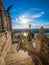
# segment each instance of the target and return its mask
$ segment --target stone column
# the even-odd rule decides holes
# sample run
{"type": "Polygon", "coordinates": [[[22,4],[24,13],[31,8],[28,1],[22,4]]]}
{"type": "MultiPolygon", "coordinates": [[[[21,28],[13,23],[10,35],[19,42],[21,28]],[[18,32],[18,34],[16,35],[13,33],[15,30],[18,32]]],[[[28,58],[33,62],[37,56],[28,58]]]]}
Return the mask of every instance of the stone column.
{"type": "Polygon", "coordinates": [[[7,11],[6,14],[6,19],[7,23],[6,21],[7,25],[7,30],[9,30],[9,19],[7,11]]]}
{"type": "Polygon", "coordinates": [[[1,19],[1,15],[0,18],[0,31],[2,31],[1,19]]]}
{"type": "Polygon", "coordinates": [[[12,21],[10,15],[9,17],[9,29],[11,33],[12,31],[12,21]]]}
{"type": "Polygon", "coordinates": [[[7,26],[6,28],[7,25],[6,20],[5,13],[2,9],[2,20],[3,24],[2,22],[3,27],[3,31],[6,31],[7,26]]]}
{"type": "Polygon", "coordinates": [[[2,10],[0,10],[0,31],[4,31],[3,23],[2,14],[2,10]]]}

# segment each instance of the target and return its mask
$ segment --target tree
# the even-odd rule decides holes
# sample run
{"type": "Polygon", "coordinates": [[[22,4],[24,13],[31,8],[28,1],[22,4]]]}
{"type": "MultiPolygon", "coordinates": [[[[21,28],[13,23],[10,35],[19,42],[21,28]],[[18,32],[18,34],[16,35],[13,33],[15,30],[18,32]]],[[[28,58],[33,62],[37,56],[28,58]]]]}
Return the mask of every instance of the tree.
{"type": "Polygon", "coordinates": [[[29,32],[27,37],[29,42],[30,41],[33,39],[34,35],[34,33],[33,32],[29,32]]]}

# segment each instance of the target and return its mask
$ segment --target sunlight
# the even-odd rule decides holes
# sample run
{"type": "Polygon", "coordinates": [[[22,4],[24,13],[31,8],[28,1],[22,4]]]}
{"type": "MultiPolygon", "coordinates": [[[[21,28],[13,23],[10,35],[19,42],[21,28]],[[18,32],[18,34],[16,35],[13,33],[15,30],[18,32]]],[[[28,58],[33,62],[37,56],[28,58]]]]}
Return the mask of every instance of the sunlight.
{"type": "Polygon", "coordinates": [[[28,21],[28,19],[22,18],[21,21],[23,23],[27,23],[28,21]]]}
{"type": "Polygon", "coordinates": [[[22,16],[19,17],[20,21],[20,23],[25,24],[29,21],[26,17],[22,15],[22,16]]]}

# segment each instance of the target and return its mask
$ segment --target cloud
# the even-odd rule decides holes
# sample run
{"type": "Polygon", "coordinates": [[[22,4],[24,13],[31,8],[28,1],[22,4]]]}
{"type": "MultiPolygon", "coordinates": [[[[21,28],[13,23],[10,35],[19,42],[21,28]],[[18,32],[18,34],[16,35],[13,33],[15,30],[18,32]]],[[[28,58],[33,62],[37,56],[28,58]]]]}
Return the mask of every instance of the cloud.
{"type": "Polygon", "coordinates": [[[32,10],[40,11],[42,9],[36,8],[32,8],[32,10]]]}
{"type": "Polygon", "coordinates": [[[31,21],[35,21],[29,17],[32,15],[22,14],[24,15],[22,15],[15,19],[15,23],[16,22],[20,24],[27,24],[31,22],[31,21]]]}
{"type": "Polygon", "coordinates": [[[16,22],[20,24],[27,24],[29,21],[29,19],[25,18],[25,16],[23,14],[21,17],[20,15],[17,19],[16,17],[16,22]]]}
{"type": "MultiPolygon", "coordinates": [[[[45,28],[49,28],[49,23],[44,23],[42,24],[31,24],[31,28],[34,29],[36,29],[37,27],[37,29],[43,26],[45,28]]],[[[15,24],[13,27],[13,29],[28,29],[29,28],[29,24],[23,25],[22,24],[18,25],[15,24]]]]}
{"type": "Polygon", "coordinates": [[[24,29],[28,28],[28,24],[22,25],[23,24],[15,25],[17,24],[13,25],[13,29],[24,29]]]}
{"type": "Polygon", "coordinates": [[[43,9],[36,8],[32,8],[26,11],[29,12],[27,13],[32,12],[37,11],[35,12],[39,12],[43,9]]]}
{"type": "Polygon", "coordinates": [[[28,25],[31,24],[32,24],[32,29],[33,28],[37,28],[35,27],[39,28],[40,26],[37,24],[33,24],[31,23],[36,21],[35,20],[35,19],[40,17],[44,15],[45,13],[46,12],[41,12],[36,14],[30,13],[24,13],[16,18],[17,19],[13,20],[13,28],[16,28],[14,29],[19,28],[28,28],[28,25]],[[17,26],[17,24],[18,24],[18,25],[17,26]]]}
{"type": "Polygon", "coordinates": [[[17,18],[16,17],[16,22],[20,22],[19,23],[23,22],[27,22],[32,21],[36,18],[38,18],[42,16],[44,13],[45,15],[45,12],[41,12],[36,14],[30,13],[25,13],[20,16],[17,18]]]}
{"type": "Polygon", "coordinates": [[[49,28],[49,23],[42,23],[40,24],[32,24],[32,27],[30,28],[41,28],[43,26],[45,28],[49,28]]]}
{"type": "Polygon", "coordinates": [[[31,17],[34,18],[38,18],[42,16],[42,15],[46,13],[44,12],[40,12],[40,13],[32,15],[31,17]]]}
{"type": "Polygon", "coordinates": [[[44,25],[43,23],[44,28],[49,28],[49,23],[45,23],[44,25]]]}

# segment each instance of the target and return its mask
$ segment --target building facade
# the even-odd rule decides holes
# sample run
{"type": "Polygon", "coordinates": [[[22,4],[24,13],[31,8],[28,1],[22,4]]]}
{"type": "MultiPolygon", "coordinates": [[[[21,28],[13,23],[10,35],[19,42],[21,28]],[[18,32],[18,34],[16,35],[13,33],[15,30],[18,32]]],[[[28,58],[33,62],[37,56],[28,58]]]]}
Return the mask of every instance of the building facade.
{"type": "Polygon", "coordinates": [[[9,17],[8,14],[5,10],[3,5],[3,1],[1,0],[0,1],[0,65],[6,65],[5,59],[6,61],[6,56],[7,56],[10,50],[12,42],[11,38],[12,30],[12,23],[10,15],[9,17]]]}
{"type": "Polygon", "coordinates": [[[9,13],[5,11],[2,0],[0,0],[0,31],[9,31],[9,29],[12,33],[12,25],[11,22],[12,24],[11,17],[7,14],[9,13]]]}

